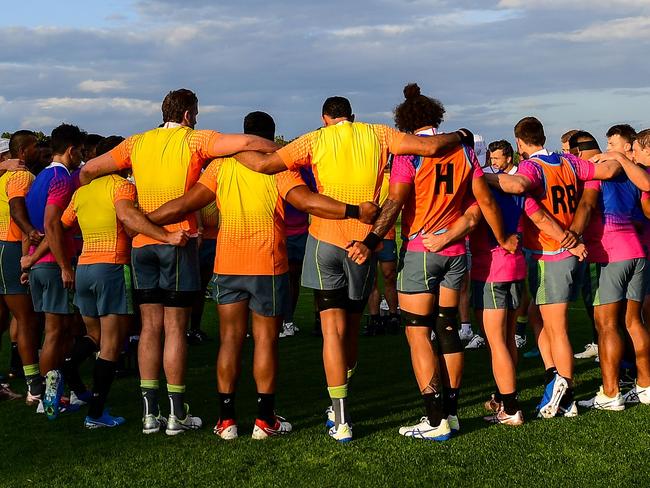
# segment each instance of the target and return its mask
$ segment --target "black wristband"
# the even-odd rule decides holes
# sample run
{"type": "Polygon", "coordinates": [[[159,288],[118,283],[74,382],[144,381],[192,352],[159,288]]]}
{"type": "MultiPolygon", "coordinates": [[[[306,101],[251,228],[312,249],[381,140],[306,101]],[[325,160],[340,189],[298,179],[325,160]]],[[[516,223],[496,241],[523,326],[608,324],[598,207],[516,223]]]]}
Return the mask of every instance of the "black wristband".
{"type": "Polygon", "coordinates": [[[346,218],[359,219],[360,213],[360,209],[358,205],[356,205],[346,204],[345,212],[345,216],[346,218]]]}
{"type": "Polygon", "coordinates": [[[380,237],[376,234],[372,232],[370,232],[367,236],[362,242],[366,247],[372,251],[374,251],[378,245],[382,242],[382,238],[380,237]]]}
{"type": "Polygon", "coordinates": [[[459,135],[461,144],[470,148],[474,149],[474,134],[470,130],[465,128],[458,129],[455,133],[459,135]]]}

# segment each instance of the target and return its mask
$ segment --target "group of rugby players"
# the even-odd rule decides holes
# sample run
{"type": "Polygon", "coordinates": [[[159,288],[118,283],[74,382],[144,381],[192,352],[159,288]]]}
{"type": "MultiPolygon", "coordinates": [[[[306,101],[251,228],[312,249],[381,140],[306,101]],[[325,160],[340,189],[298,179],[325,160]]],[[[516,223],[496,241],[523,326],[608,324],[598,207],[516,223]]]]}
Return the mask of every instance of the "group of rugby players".
{"type": "Polygon", "coordinates": [[[573,354],[568,335],[568,305],[581,289],[596,331],[603,386],[584,406],[619,411],[628,403],[650,404],[650,345],[643,305],[648,286],[646,260],[650,231],[644,216],[650,214],[650,130],[636,134],[630,126],[614,126],[608,133],[608,152],[601,153],[596,139],[586,131],[573,131],[563,136],[564,154],[548,152],[542,123],[530,116],[515,125],[516,153],[507,141],[491,142],[486,160],[480,163],[474,150],[475,137],[467,128],[444,134],[437,131],[446,110],[439,101],[421,94],[417,84],[404,87],[405,100],[394,109],[396,128],[356,122],[347,98],[329,97],[322,108],[323,127],[280,147],[275,142],[275,123],[269,114],[254,111],[245,117],[243,135],[194,129],[198,113],[197,95],[185,89],[170,92],[162,103],[162,126],[124,139],[114,136],[103,138],[95,149],[77,126],[64,124],[51,131],[51,161],[34,176],[40,156],[35,133],[16,131],[9,141],[9,155],[0,164],[0,296],[15,322],[16,339],[27,385],[26,402],[51,419],[87,403],[86,428],[117,427],[126,421],[105,408],[117,361],[137,305],[140,324],[138,358],[143,408],[143,433],[177,434],[203,426],[184,401],[188,322],[209,283],[219,316],[219,347],[216,368],[220,410],[214,433],[226,440],[238,437],[235,402],[244,341],[249,329],[254,342],[253,373],[257,389],[258,412],[251,437],[258,439],[289,433],[292,425],[274,412],[279,335],[294,333],[286,328],[296,304],[298,283],[313,290],[323,338],[323,361],[331,404],[325,412],[329,436],[340,442],[352,441],[352,424],[347,406],[348,384],[356,369],[361,318],[372,291],[374,316],[379,302],[376,286],[377,255],[395,253],[392,233],[400,213],[402,243],[390,320],[396,326],[398,304],[426,414],[419,423],[399,429],[402,436],[443,441],[460,429],[457,408],[465,357],[458,327],[459,294],[468,270],[466,241],[471,251],[471,299],[477,320],[489,346],[496,391],[486,403],[490,423],[520,425],[524,420],[517,396],[515,327],[518,318],[529,316],[545,368],[545,390],[537,409],[538,417],[575,416],[573,354]],[[619,370],[625,359],[634,363],[635,383],[622,395],[619,370]],[[94,354],[93,387],[88,390],[79,373],[80,364],[94,354]],[[170,410],[163,417],[159,405],[159,373],[163,367],[170,410]],[[526,277],[530,288],[530,305],[522,302],[526,277]]]}

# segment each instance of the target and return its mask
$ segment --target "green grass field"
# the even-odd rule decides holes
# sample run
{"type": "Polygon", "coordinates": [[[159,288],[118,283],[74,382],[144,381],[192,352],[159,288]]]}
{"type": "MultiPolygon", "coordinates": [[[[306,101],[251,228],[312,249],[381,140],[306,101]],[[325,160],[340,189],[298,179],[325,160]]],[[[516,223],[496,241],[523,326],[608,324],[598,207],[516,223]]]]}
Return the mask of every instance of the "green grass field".
{"type": "MultiPolygon", "coordinates": [[[[337,445],[325,433],[323,412],[328,403],[321,360],[320,339],[311,337],[312,313],[310,295],[304,291],[296,318],[302,329],[298,336],[280,341],[281,369],[276,410],[293,422],[294,434],[261,442],[249,439],[256,410],[251,369],[252,342],[247,341],[244,367],[237,404],[241,437],[233,442],[223,442],[211,433],[218,416],[214,368],[217,341],[190,348],[187,384],[192,411],[204,419],[204,429],[173,438],[163,434],[148,436],[141,435],[141,409],[137,378],[118,379],[109,398],[114,413],[127,417],[124,428],[89,431],[82,427],[82,412],[50,422],[19,401],[0,403],[0,486],[98,486],[368,486],[647,486],[650,475],[650,434],[648,428],[650,409],[640,405],[619,413],[584,412],[576,419],[534,420],[533,411],[541,391],[542,366],[538,359],[520,362],[520,391],[527,423],[519,428],[485,425],[482,403],[494,389],[486,350],[468,352],[460,405],[461,435],[443,444],[402,438],[396,431],[400,425],[416,421],[423,412],[411,368],[404,336],[362,338],[358,372],[352,383],[350,405],[355,423],[355,439],[350,445],[337,445]]],[[[577,363],[577,396],[581,398],[598,389],[600,373],[592,359],[577,363]]],[[[583,311],[572,309],[572,336],[574,347],[581,349],[590,334],[583,311]]],[[[214,339],[217,328],[214,308],[208,307],[203,326],[214,339]]],[[[0,356],[1,370],[6,370],[8,345],[5,339],[0,356]]],[[[19,380],[13,384],[16,390],[25,390],[19,380]]]]}

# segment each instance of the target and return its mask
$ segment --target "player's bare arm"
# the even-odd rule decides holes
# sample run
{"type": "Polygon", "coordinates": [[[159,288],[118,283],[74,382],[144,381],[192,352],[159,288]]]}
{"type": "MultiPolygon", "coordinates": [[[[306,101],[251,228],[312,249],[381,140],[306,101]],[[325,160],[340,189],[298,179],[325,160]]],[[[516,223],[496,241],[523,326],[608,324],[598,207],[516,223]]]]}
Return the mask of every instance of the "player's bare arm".
{"type": "Polygon", "coordinates": [[[358,205],[349,205],[331,198],[327,196],[312,192],[306,185],[300,185],[290,190],[287,194],[285,200],[297,209],[303,212],[322,218],[339,220],[349,218],[355,218],[366,224],[372,224],[380,210],[379,206],[372,202],[365,202],[358,205]]]}
{"type": "Polygon", "coordinates": [[[189,213],[197,211],[214,201],[216,197],[214,192],[213,192],[201,183],[197,183],[186,193],[182,196],[168,202],[146,216],[153,224],[164,225],[180,222],[189,213]]]}
{"type": "Polygon", "coordinates": [[[446,232],[439,234],[427,233],[423,234],[423,243],[429,252],[439,252],[450,244],[469,235],[476,227],[482,218],[480,207],[476,205],[472,205],[467,209],[463,215],[452,224],[446,232]]]}
{"type": "Polygon", "coordinates": [[[501,212],[487,183],[483,176],[472,180],[472,191],[484,217],[491,229],[499,245],[510,253],[514,253],[517,249],[519,238],[514,234],[509,236],[505,234],[501,212]]]}
{"type": "Polygon", "coordinates": [[[181,230],[174,232],[167,232],[165,229],[154,224],[139,210],[135,206],[134,202],[123,198],[115,203],[115,207],[117,218],[123,223],[125,227],[137,233],[145,235],[161,242],[176,246],[184,246],[187,242],[188,237],[187,233],[181,230]]]}

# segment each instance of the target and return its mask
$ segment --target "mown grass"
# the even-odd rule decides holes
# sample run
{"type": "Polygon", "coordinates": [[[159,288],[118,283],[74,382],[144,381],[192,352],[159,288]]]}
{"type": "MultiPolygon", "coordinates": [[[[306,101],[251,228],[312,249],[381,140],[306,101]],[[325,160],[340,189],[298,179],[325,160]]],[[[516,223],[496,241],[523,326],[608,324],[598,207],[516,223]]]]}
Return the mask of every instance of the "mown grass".
{"type": "MultiPolygon", "coordinates": [[[[214,363],[217,341],[190,348],[187,395],[193,412],[203,418],[205,426],[201,431],[171,438],[164,435],[143,436],[140,432],[140,399],[136,377],[117,380],[109,399],[115,413],[127,417],[127,424],[120,429],[88,431],[82,427],[83,414],[77,413],[49,422],[18,401],[0,403],[0,486],[90,487],[125,486],[391,486],[647,486],[650,479],[650,432],[650,407],[638,406],[619,413],[584,412],[576,419],[535,420],[532,412],[541,392],[542,366],[538,359],[520,361],[520,390],[527,423],[519,428],[485,425],[482,403],[494,389],[486,350],[468,352],[460,403],[461,435],[443,444],[406,439],[397,434],[398,426],[415,421],[423,414],[404,339],[401,335],[361,339],[360,368],[352,381],[350,404],[355,423],[355,439],[350,445],[338,445],[325,434],[323,412],[327,402],[319,339],[310,336],[313,314],[310,296],[305,290],[296,317],[302,329],[298,336],[280,341],[281,369],[276,409],[293,423],[295,432],[287,437],[260,442],[249,439],[256,410],[251,369],[252,342],[247,340],[245,362],[237,404],[241,438],[228,444],[211,434],[217,415],[214,363]]],[[[577,363],[577,394],[582,398],[597,390],[600,373],[592,359],[577,363]]],[[[574,308],[571,313],[573,346],[581,349],[590,334],[583,311],[574,308]]],[[[205,328],[214,339],[217,327],[214,309],[209,306],[204,319],[205,328]]],[[[6,340],[0,356],[3,371],[8,361],[6,340]]],[[[15,390],[24,391],[21,381],[14,381],[15,390]]]]}

